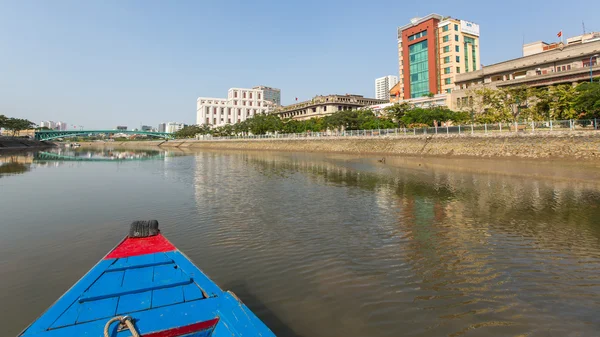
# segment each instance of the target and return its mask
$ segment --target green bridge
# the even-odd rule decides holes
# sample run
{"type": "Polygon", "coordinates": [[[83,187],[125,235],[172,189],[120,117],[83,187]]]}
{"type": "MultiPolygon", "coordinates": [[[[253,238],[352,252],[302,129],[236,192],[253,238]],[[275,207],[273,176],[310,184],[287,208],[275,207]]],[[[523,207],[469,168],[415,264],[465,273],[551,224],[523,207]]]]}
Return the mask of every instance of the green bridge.
{"type": "Polygon", "coordinates": [[[47,130],[43,130],[39,131],[35,131],[35,140],[45,141],[54,139],[78,136],[89,136],[103,134],[107,135],[114,134],[131,134],[152,136],[161,138],[170,139],[174,138],[172,133],[161,132],[145,131],[114,130],[77,130],[69,131],[47,130]]]}

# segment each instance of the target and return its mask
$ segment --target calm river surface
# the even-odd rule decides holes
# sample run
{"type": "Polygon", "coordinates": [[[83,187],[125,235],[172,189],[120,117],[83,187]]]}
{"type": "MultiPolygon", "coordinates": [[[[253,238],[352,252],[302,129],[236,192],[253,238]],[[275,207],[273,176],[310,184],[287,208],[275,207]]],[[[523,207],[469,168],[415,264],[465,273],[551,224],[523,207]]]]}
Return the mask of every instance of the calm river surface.
{"type": "Polygon", "coordinates": [[[83,151],[55,155],[26,153],[0,155],[0,324],[2,336],[14,336],[36,318],[111,249],[125,235],[132,219],[159,219],[163,232],[222,288],[232,290],[279,336],[600,336],[600,169],[593,164],[476,160],[437,160],[388,158],[385,165],[374,158],[319,154],[193,151],[177,153],[133,151],[90,153],[83,151]]]}

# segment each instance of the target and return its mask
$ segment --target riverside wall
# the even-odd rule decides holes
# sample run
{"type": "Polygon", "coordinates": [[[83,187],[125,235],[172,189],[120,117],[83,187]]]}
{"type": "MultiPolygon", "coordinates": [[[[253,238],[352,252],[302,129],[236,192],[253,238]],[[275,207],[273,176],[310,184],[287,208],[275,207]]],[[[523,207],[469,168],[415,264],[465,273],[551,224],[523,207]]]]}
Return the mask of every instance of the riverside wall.
{"type": "MultiPolygon", "coordinates": [[[[285,139],[210,140],[183,140],[103,143],[119,146],[158,146],[163,148],[229,150],[282,151],[307,152],[320,152],[361,154],[428,156],[444,156],[498,158],[559,158],[600,159],[600,132],[584,131],[556,132],[488,134],[399,136],[395,137],[336,137],[285,139]]],[[[84,145],[100,145],[97,143],[81,144],[84,145]]]]}
{"type": "Polygon", "coordinates": [[[34,139],[15,137],[0,137],[0,151],[5,150],[17,150],[30,149],[50,147],[57,146],[51,142],[39,141],[34,139]]]}

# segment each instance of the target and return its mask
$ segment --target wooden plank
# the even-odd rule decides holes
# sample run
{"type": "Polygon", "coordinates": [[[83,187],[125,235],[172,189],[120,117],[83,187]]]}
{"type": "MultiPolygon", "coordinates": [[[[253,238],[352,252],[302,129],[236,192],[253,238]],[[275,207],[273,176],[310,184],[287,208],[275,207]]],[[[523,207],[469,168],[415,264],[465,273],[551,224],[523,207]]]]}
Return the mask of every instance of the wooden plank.
{"type": "Polygon", "coordinates": [[[153,253],[155,254],[140,255],[142,256],[146,256],[149,258],[139,258],[135,257],[123,258],[118,259],[114,264],[109,267],[109,270],[116,270],[136,268],[141,268],[149,266],[172,263],[172,260],[163,253],[153,253]]]}
{"type": "Polygon", "coordinates": [[[52,329],[72,325],[76,323],[81,309],[81,306],[79,302],[75,301],[50,327],[52,329]]]}
{"type": "Polygon", "coordinates": [[[102,275],[106,268],[112,264],[115,260],[102,260],[97,264],[86,274],[70,289],[59,299],[31,325],[26,330],[24,334],[25,335],[46,330],[58,319],[60,315],[68,309],[79,297],[96,279],[102,275]]]}
{"type": "Polygon", "coordinates": [[[189,301],[201,299],[205,297],[200,288],[195,283],[191,283],[191,284],[183,286],[184,298],[185,302],[189,301]]]}
{"type": "Polygon", "coordinates": [[[152,308],[158,308],[156,307],[171,305],[180,303],[184,301],[183,290],[181,286],[176,287],[168,288],[154,290],[152,293],[152,308]]]}
{"type": "MultiPolygon", "coordinates": [[[[180,303],[171,306],[141,311],[132,315],[139,333],[143,336],[155,332],[166,330],[175,327],[188,325],[207,321],[215,318],[219,299],[215,298],[204,300],[180,303]]],[[[77,336],[101,336],[105,325],[108,319],[100,319],[100,320],[79,324],[59,329],[26,334],[22,337],[54,337],[77,336]]],[[[119,337],[130,337],[131,333],[124,331],[118,334],[119,337]]],[[[247,336],[257,336],[248,331],[247,336]]],[[[274,336],[272,334],[264,336],[274,336]]]]}
{"type": "Polygon", "coordinates": [[[101,292],[87,293],[82,296],[79,300],[80,303],[95,301],[102,299],[109,298],[117,297],[125,295],[166,288],[170,288],[189,284],[193,282],[190,278],[186,278],[179,281],[174,282],[170,281],[164,281],[154,282],[148,285],[141,285],[135,284],[128,287],[123,287],[116,289],[112,289],[111,292],[101,292]]]}
{"type": "Polygon", "coordinates": [[[178,251],[164,253],[174,261],[183,272],[193,279],[195,283],[211,297],[218,296],[224,292],[184,255],[178,251]]]}
{"type": "Polygon", "coordinates": [[[152,291],[146,291],[146,292],[124,295],[119,298],[118,306],[117,311],[117,315],[121,315],[128,314],[138,311],[149,309],[151,307],[152,299],[152,291]]]}
{"type": "Polygon", "coordinates": [[[102,318],[106,318],[110,319],[116,315],[117,304],[119,299],[115,297],[114,298],[110,298],[98,300],[81,304],[81,308],[77,322],[78,323],[96,320],[102,318]]]}
{"type": "Polygon", "coordinates": [[[136,284],[143,285],[151,285],[153,282],[154,267],[146,267],[144,268],[140,268],[128,269],[124,271],[124,275],[122,285],[122,287],[135,287],[136,284]]]}
{"type": "Polygon", "coordinates": [[[124,274],[124,271],[116,271],[118,272],[107,273],[103,273],[92,285],[84,294],[93,294],[111,292],[115,292],[121,287],[124,274]]]}

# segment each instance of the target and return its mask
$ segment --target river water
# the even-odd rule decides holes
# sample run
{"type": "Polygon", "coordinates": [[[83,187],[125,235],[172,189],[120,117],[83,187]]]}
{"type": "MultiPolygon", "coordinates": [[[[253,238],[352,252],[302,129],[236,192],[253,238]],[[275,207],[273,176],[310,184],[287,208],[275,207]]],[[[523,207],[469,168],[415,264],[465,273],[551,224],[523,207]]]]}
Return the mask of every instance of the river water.
{"type": "Polygon", "coordinates": [[[600,336],[600,171],[594,163],[555,163],[454,159],[389,158],[382,164],[376,158],[339,155],[254,152],[79,151],[74,153],[21,153],[0,155],[0,325],[3,337],[16,335],[47,308],[125,235],[132,219],[159,219],[163,233],[224,289],[233,291],[279,336],[600,336]]]}

